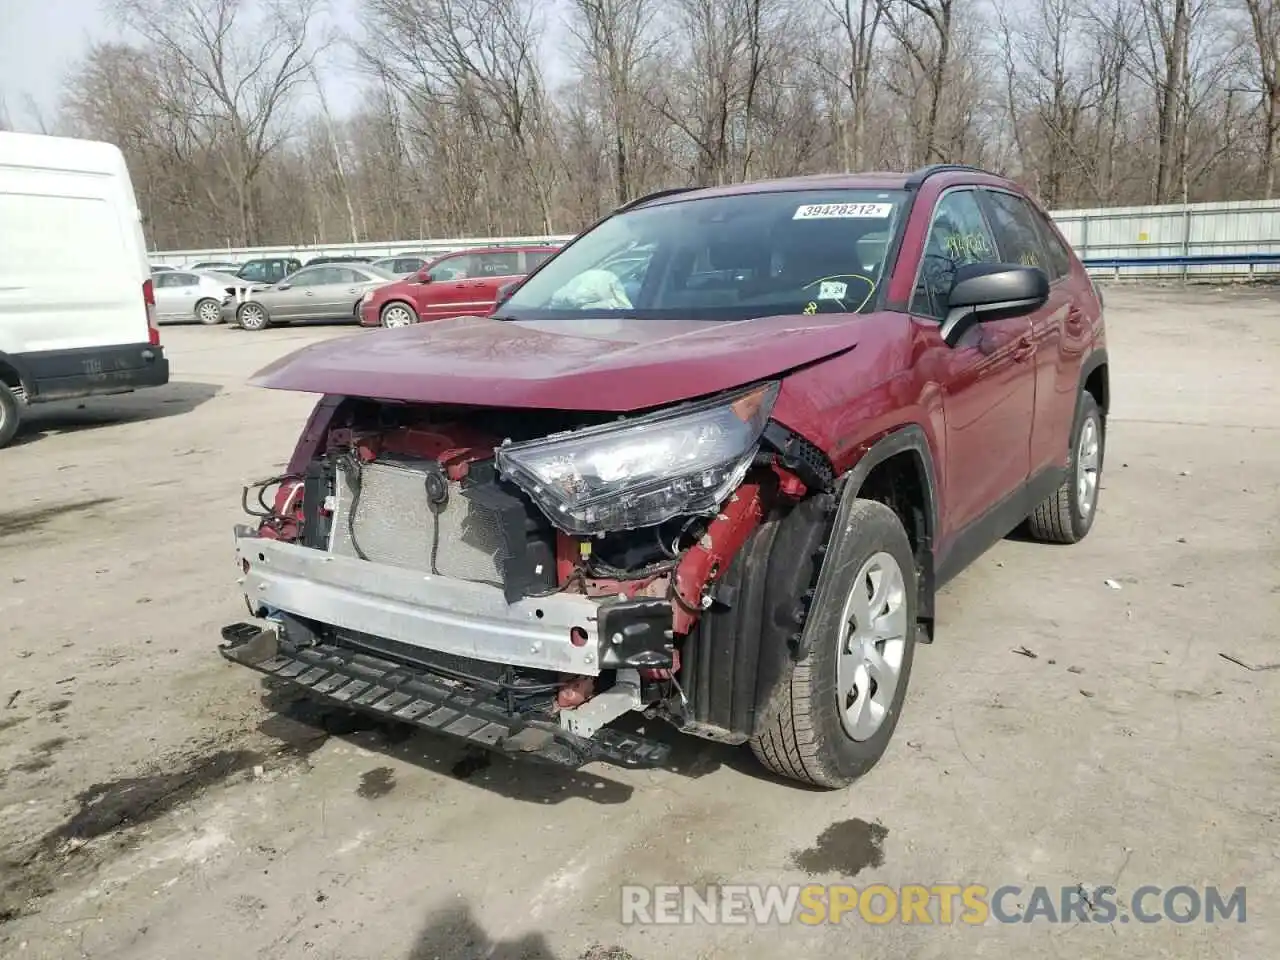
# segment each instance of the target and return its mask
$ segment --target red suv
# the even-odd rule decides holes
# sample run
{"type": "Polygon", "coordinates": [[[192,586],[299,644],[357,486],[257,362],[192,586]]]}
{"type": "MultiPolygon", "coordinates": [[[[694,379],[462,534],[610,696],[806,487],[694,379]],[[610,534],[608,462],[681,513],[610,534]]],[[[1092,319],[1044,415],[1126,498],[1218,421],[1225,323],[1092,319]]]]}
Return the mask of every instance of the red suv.
{"type": "Polygon", "coordinates": [[[258,385],[322,394],[284,475],[245,491],[258,519],[237,529],[237,570],[255,620],[224,627],[224,655],[336,705],[406,722],[506,753],[574,766],[594,759],[634,767],[664,764],[671,746],[647,724],[611,725],[632,711],[711,741],[746,744],[775,773],[825,787],[841,787],[869,769],[886,750],[902,710],[917,644],[933,641],[936,589],[1017,526],[1043,542],[1074,543],[1089,533],[1097,511],[1110,390],[1101,296],[1053,222],[1011,181],[973,168],[939,165],[910,174],[835,175],[662,193],[630,203],[579,236],[507,296],[494,315],[313,345],[258,374],[258,385]]]}
{"type": "Polygon", "coordinates": [[[418,322],[458,316],[485,316],[495,308],[500,287],[526,275],[560,249],[554,246],[528,246],[473,249],[449,254],[435,259],[413,275],[369,292],[360,305],[360,324],[366,326],[403,327],[418,322]]]}

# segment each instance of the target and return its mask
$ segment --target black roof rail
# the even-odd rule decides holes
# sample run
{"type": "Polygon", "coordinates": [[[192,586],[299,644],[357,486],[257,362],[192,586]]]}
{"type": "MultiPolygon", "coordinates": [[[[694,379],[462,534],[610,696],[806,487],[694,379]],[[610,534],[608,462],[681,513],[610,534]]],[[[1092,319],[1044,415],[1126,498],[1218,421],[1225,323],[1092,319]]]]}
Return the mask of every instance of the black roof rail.
{"type": "Polygon", "coordinates": [[[971,165],[954,163],[939,163],[928,165],[918,169],[910,174],[905,181],[905,186],[909,189],[915,189],[921,186],[928,177],[941,173],[958,171],[983,174],[991,176],[996,176],[985,169],[971,165]]]}
{"type": "Polygon", "coordinates": [[[692,191],[701,188],[693,186],[686,186],[665,189],[653,192],[628,201],[616,208],[614,212],[618,213],[631,209],[644,203],[670,196],[692,191]]]}

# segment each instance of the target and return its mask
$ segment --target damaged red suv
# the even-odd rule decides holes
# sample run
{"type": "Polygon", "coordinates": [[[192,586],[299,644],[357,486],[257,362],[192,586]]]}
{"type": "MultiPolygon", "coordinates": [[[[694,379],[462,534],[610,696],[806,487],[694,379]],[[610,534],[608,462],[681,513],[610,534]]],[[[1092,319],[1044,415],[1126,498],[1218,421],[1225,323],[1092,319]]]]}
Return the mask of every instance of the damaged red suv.
{"type": "Polygon", "coordinates": [[[658,194],[630,203],[585,232],[524,281],[490,318],[455,320],[312,346],[261,371],[261,386],[325,394],[302,433],[286,473],[247,490],[255,522],[237,529],[237,553],[252,620],[224,627],[222,654],[334,704],[422,727],[501,752],[572,766],[598,760],[632,767],[664,764],[671,740],[623,719],[637,713],[701,738],[746,745],[775,773],[828,788],[846,786],[883,755],[901,714],[917,643],[932,641],[936,589],[1018,525],[1043,541],[1074,542],[1088,534],[1096,513],[1109,391],[1100,296],[1055,226],[1011,181],[971,168],[938,165],[914,173],[825,176],[658,194]]]}

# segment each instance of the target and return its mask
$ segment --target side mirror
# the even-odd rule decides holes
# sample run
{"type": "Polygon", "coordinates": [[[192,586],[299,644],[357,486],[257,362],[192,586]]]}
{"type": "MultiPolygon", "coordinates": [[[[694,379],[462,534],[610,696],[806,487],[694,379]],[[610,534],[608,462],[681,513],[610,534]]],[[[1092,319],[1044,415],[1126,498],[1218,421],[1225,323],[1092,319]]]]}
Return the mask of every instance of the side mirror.
{"type": "Polygon", "coordinates": [[[418,284],[426,284],[431,282],[431,277],[429,273],[426,269],[421,269],[412,275],[411,281],[418,284]]]}
{"type": "Polygon", "coordinates": [[[282,290],[287,290],[291,288],[292,284],[286,281],[282,281],[277,284],[277,289],[282,290]]]}
{"type": "Polygon", "coordinates": [[[965,264],[956,269],[949,297],[949,312],[939,333],[948,346],[956,346],[965,332],[977,323],[1026,315],[1043,306],[1049,295],[1049,278],[1040,268],[1006,263],[965,264]]]}
{"type": "Polygon", "coordinates": [[[520,286],[521,280],[514,280],[500,286],[497,291],[496,304],[498,306],[502,305],[515,291],[520,286]]]}

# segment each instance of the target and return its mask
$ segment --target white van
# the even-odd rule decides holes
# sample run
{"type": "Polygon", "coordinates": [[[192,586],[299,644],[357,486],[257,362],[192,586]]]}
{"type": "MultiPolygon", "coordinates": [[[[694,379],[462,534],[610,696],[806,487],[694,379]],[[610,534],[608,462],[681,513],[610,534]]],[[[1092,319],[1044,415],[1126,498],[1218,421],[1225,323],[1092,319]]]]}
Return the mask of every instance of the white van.
{"type": "Polygon", "coordinates": [[[26,404],[101,394],[119,393],[168,383],[169,371],[156,326],[153,288],[138,206],[122,152],[111,144],[76,139],[0,132],[0,447],[11,441],[26,404]]]}

